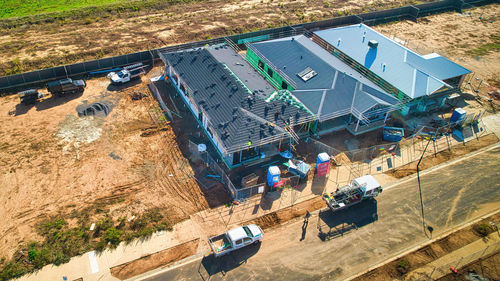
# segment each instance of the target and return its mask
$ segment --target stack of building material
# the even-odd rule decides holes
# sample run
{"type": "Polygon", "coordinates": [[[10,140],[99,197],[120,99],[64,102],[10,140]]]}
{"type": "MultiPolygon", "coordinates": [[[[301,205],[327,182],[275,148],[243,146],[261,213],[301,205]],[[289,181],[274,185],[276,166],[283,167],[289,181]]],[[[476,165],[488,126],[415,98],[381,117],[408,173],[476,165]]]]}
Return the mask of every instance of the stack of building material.
{"type": "Polygon", "coordinates": [[[248,175],[243,177],[241,181],[241,186],[244,188],[252,186],[255,186],[258,182],[259,177],[254,173],[252,173],[248,175]]]}

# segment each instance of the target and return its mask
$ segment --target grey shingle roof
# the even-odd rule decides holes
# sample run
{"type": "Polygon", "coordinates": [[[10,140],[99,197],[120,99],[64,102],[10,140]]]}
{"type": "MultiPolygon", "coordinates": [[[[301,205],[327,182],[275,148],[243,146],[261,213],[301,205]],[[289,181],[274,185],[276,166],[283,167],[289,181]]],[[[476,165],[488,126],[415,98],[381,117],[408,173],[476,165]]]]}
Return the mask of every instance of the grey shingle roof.
{"type": "MultiPolygon", "coordinates": [[[[161,54],[164,58],[175,70],[193,92],[191,96],[197,105],[205,110],[207,116],[213,126],[213,131],[220,137],[223,146],[227,149],[241,146],[241,149],[248,147],[249,142],[255,144],[268,137],[287,134],[284,129],[287,120],[291,120],[296,124],[310,118],[310,114],[303,110],[282,101],[267,102],[252,90],[261,86],[261,84],[253,84],[254,79],[247,79],[244,86],[242,80],[238,81],[226,67],[213,56],[215,49],[204,48],[195,50],[161,54]]],[[[247,73],[253,68],[245,61],[243,66],[248,68],[247,73]]],[[[228,56],[224,61],[226,65],[232,64],[228,56]]],[[[225,53],[228,49],[223,49],[225,53]]]]}
{"type": "Polygon", "coordinates": [[[262,97],[265,98],[275,91],[272,85],[268,82],[253,68],[249,66],[245,59],[244,59],[231,48],[226,45],[219,45],[207,49],[214,58],[220,62],[224,64],[253,92],[262,97]]]}
{"type": "Polygon", "coordinates": [[[279,69],[285,73],[296,83],[297,89],[326,89],[331,87],[336,70],[331,68],[327,63],[316,57],[316,55],[302,45],[293,37],[284,39],[261,42],[252,44],[257,50],[269,60],[279,69]],[[297,74],[307,68],[309,67],[318,73],[317,75],[306,82],[303,81],[297,74]]]}
{"type": "Polygon", "coordinates": [[[312,112],[315,114],[318,114],[324,92],[324,90],[305,90],[301,91],[294,91],[293,94],[297,99],[301,101],[304,105],[306,107],[312,112]]]}
{"type": "MultiPolygon", "coordinates": [[[[290,94],[300,101],[322,121],[332,118],[352,113],[358,118],[364,118],[360,115],[377,105],[389,106],[393,106],[397,104],[398,100],[392,96],[381,93],[368,86],[361,84],[352,77],[341,73],[337,79],[333,89],[323,90],[295,90],[290,94]]],[[[280,100],[280,97],[275,98],[280,100]]]]}

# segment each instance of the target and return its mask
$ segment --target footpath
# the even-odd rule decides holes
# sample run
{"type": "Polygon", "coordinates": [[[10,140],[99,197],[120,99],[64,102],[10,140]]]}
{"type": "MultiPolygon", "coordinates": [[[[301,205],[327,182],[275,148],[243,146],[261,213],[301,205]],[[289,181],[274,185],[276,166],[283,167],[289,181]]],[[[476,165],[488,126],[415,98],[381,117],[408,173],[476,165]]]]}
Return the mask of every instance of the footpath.
{"type": "MultiPolygon", "coordinates": [[[[311,202],[324,192],[334,191],[338,186],[349,182],[353,179],[364,174],[372,174],[384,187],[399,180],[384,173],[392,168],[387,165],[387,159],[374,159],[373,164],[366,164],[362,167],[356,167],[354,172],[352,166],[347,165],[337,167],[331,170],[327,180],[319,189],[311,181],[301,190],[288,189],[283,191],[280,196],[255,196],[240,204],[229,207],[223,206],[202,211],[193,215],[189,219],[175,225],[173,231],[156,233],[146,240],[138,240],[126,245],[122,243],[115,249],[107,249],[101,253],[91,252],[72,258],[68,263],[57,266],[49,265],[32,274],[23,276],[18,280],[83,280],[87,281],[108,280],[121,280],[111,275],[111,268],[169,248],[199,238],[199,245],[194,256],[198,257],[208,253],[209,249],[207,241],[208,237],[222,232],[235,226],[285,208],[309,201],[311,202]]],[[[415,153],[418,146],[405,148],[412,149],[413,153],[407,152],[402,149],[400,156],[392,155],[393,169],[418,159],[421,154],[415,153]]],[[[438,142],[443,141],[447,144],[439,143],[427,155],[431,155],[455,145],[463,145],[455,140],[441,138],[438,142]]],[[[491,132],[500,137],[500,128],[497,114],[483,118],[485,124],[491,125],[491,132]]],[[[472,136],[469,140],[475,140],[477,136],[472,136]]],[[[486,132],[486,126],[482,132],[486,132]]]]}
{"type": "Polygon", "coordinates": [[[467,261],[475,261],[474,256],[478,257],[478,258],[487,256],[495,253],[499,250],[500,244],[500,236],[498,232],[493,232],[484,238],[475,241],[463,247],[437,259],[430,263],[414,270],[409,273],[408,274],[405,279],[409,281],[430,279],[434,280],[443,277],[451,272],[450,268],[452,267],[458,270],[462,267],[467,265],[467,261]]]}

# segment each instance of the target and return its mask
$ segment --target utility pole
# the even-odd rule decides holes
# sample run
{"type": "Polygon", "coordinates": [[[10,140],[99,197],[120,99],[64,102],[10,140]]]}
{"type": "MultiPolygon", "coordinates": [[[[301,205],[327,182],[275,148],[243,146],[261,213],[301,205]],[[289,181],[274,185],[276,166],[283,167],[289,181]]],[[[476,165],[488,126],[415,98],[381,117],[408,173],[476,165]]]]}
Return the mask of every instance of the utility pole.
{"type": "MultiPolygon", "coordinates": [[[[420,200],[421,206],[422,224],[424,233],[426,234],[426,228],[424,211],[423,196],[422,198],[421,182],[419,173],[420,171],[419,166],[431,141],[432,140],[436,140],[432,137],[430,137],[428,142],[425,147],[423,152],[417,164],[417,176],[419,191],[420,200]]],[[[433,228],[430,226],[428,226],[428,229],[432,235],[433,228]]]]}

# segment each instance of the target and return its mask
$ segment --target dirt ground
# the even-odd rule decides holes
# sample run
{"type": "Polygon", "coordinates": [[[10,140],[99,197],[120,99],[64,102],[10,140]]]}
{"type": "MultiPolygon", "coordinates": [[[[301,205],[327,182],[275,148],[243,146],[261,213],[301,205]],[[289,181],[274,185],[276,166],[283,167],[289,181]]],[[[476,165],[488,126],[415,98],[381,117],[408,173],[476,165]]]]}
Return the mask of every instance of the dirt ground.
{"type": "Polygon", "coordinates": [[[133,261],[110,268],[111,274],[115,277],[124,280],[157,268],[161,266],[165,266],[172,263],[193,255],[196,253],[199,243],[199,239],[195,239],[176,246],[141,258],[133,261]]]}
{"type": "MultiPolygon", "coordinates": [[[[482,236],[474,230],[474,224],[451,234],[435,242],[406,255],[396,260],[382,266],[352,280],[358,281],[397,280],[402,280],[406,273],[398,271],[397,266],[402,259],[408,261],[409,266],[405,272],[409,272],[433,261],[451,252],[482,238],[482,236]]],[[[499,221],[500,217],[498,213],[475,224],[477,225],[491,221],[499,221]]],[[[465,279],[444,279],[447,280],[467,280],[465,279]]],[[[498,274],[493,272],[491,273],[498,274]]]]}
{"type": "Polygon", "coordinates": [[[315,198],[299,203],[293,206],[282,209],[268,214],[253,220],[249,221],[248,224],[255,224],[259,225],[263,229],[265,229],[282,224],[292,219],[303,216],[305,215],[307,211],[312,212],[327,206],[321,197],[315,197],[315,198]]]}
{"type": "MultiPolygon", "coordinates": [[[[481,80],[475,80],[476,76],[483,80],[480,91],[483,95],[494,87],[500,88],[500,50],[498,46],[500,38],[500,23],[498,15],[500,14],[500,4],[493,4],[465,10],[463,14],[453,12],[442,14],[434,15],[418,19],[418,23],[410,21],[404,21],[373,27],[377,30],[390,37],[394,36],[411,49],[423,54],[435,52],[444,56],[474,72],[474,77],[471,81],[472,86],[476,89],[481,80]],[[487,44],[496,43],[496,47],[487,44]],[[477,49],[482,48],[483,53],[477,49]]],[[[469,92],[471,87],[466,87],[469,92]]]]}
{"type": "Polygon", "coordinates": [[[348,14],[408,5],[414,2],[407,0],[362,0],[284,0],[280,1],[264,0],[227,1],[223,0],[212,0],[190,3],[175,3],[163,9],[146,9],[126,12],[122,11],[82,18],[55,18],[48,22],[20,24],[15,20],[0,20],[0,75],[5,75],[17,71],[21,72],[104,57],[140,51],[177,44],[298,23],[325,19],[348,14]],[[17,22],[13,27],[11,21],[17,22]]]}
{"type": "Polygon", "coordinates": [[[88,85],[83,95],[55,98],[47,97],[32,107],[20,105],[17,96],[0,97],[0,118],[2,125],[0,132],[0,192],[0,216],[6,218],[0,226],[0,257],[9,257],[20,242],[36,239],[35,228],[38,223],[56,215],[68,218],[86,208],[98,208],[116,218],[123,216],[128,218],[150,208],[159,207],[165,212],[165,217],[174,223],[187,218],[191,214],[208,207],[203,191],[193,179],[191,167],[180,151],[174,134],[170,128],[154,133],[155,129],[147,110],[148,104],[143,100],[133,101],[128,93],[143,88],[144,84],[137,84],[124,91],[107,90],[109,80],[105,77],[86,81],[88,85]],[[106,102],[113,107],[106,118],[78,117],[75,108],[80,104],[96,102],[106,102]]]}
{"type": "MultiPolygon", "coordinates": [[[[468,142],[466,146],[459,145],[452,147],[451,151],[446,150],[438,153],[434,156],[428,156],[423,159],[421,163],[421,170],[424,170],[450,160],[454,158],[459,157],[487,146],[498,142],[499,140],[497,136],[493,134],[489,134],[478,139],[472,140],[468,142]]],[[[416,166],[418,162],[413,162],[395,169],[386,172],[384,173],[388,175],[397,178],[402,178],[410,175],[416,173],[416,166]]]]}

